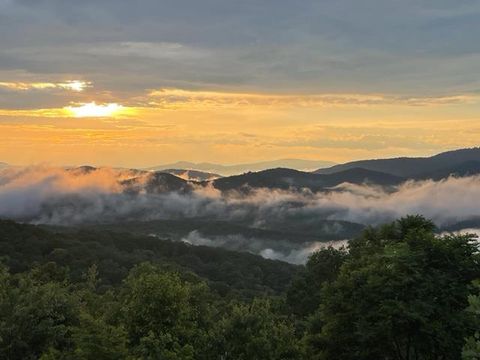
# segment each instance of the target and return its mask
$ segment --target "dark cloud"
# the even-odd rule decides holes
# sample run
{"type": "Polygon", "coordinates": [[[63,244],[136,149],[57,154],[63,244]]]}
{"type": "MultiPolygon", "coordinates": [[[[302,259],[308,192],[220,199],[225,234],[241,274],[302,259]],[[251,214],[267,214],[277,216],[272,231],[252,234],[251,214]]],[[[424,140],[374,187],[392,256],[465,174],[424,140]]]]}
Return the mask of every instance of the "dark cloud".
{"type": "Polygon", "coordinates": [[[271,0],[259,1],[205,0],[162,1],[90,0],[83,1],[47,0],[0,0],[0,70],[19,69],[41,74],[82,74],[102,87],[140,92],[147,88],[169,86],[192,88],[245,88],[250,89],[319,92],[353,92],[426,93],[432,92],[472,91],[480,86],[471,76],[480,70],[478,35],[480,31],[480,2],[472,0],[412,1],[351,0],[301,1],[271,0]]]}

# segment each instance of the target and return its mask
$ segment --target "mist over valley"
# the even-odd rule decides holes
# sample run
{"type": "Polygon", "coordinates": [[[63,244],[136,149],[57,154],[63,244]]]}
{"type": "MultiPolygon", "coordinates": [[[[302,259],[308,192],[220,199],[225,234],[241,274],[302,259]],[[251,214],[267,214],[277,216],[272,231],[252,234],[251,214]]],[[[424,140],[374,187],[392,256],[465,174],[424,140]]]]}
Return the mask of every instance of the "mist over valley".
{"type": "Polygon", "coordinates": [[[190,170],[171,172],[89,167],[66,168],[43,166],[19,167],[6,167],[0,170],[0,218],[47,226],[104,229],[184,242],[193,245],[220,247],[236,251],[242,251],[296,263],[304,263],[314,250],[333,244],[340,245],[360,234],[365,227],[379,225],[409,214],[419,214],[432,219],[440,231],[458,231],[480,227],[480,213],[478,207],[480,190],[480,163],[473,160],[480,157],[480,149],[467,149],[423,159],[372,160],[363,168],[347,164],[313,172],[305,172],[284,168],[272,169],[210,179],[189,180],[180,175],[190,170]],[[424,173],[418,174],[398,169],[419,161],[435,165],[422,167],[424,173]],[[392,169],[381,166],[385,163],[401,163],[394,174],[380,171],[392,169]],[[447,158],[443,165],[437,158],[447,158]]]}

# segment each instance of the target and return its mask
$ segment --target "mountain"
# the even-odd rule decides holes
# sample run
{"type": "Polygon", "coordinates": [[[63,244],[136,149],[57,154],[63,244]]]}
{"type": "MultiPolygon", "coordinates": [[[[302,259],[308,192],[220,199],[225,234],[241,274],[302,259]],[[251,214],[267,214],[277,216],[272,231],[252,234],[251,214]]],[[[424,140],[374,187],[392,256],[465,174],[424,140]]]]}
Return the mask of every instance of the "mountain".
{"type": "MultiPolygon", "coordinates": [[[[146,221],[126,221],[85,226],[80,228],[98,231],[104,231],[128,233],[140,236],[149,236],[161,239],[168,239],[188,243],[194,245],[204,245],[214,247],[219,247],[234,251],[248,252],[254,254],[261,254],[266,250],[276,252],[280,258],[288,259],[290,254],[307,249],[312,245],[320,242],[343,241],[357,236],[366,226],[348,221],[328,220],[319,218],[318,214],[296,214],[280,220],[271,218],[261,224],[262,228],[253,226],[246,221],[224,220],[219,220],[204,218],[169,219],[146,221]]],[[[309,254],[306,253],[295,261],[294,259],[286,260],[290,262],[303,262],[309,254]]]]}
{"type": "Polygon", "coordinates": [[[172,174],[185,180],[194,181],[199,181],[197,182],[204,181],[213,180],[219,178],[223,177],[222,176],[218,174],[201,171],[195,170],[173,169],[165,169],[160,172],[172,174]]]}
{"type": "Polygon", "coordinates": [[[240,293],[244,296],[251,297],[284,291],[299,269],[298,267],[284,262],[265,259],[259,256],[243,252],[234,252],[223,249],[203,246],[192,246],[186,243],[151,236],[137,235],[115,231],[104,231],[87,228],[61,228],[55,229],[0,220],[0,259],[13,273],[25,271],[34,264],[44,264],[53,262],[70,269],[70,276],[72,280],[80,281],[91,265],[96,264],[98,268],[99,281],[104,290],[121,281],[132,267],[142,262],[149,261],[169,269],[187,273],[192,272],[206,280],[210,286],[226,295],[232,292],[240,293]]]}
{"type": "Polygon", "coordinates": [[[155,194],[175,191],[178,192],[189,192],[193,188],[191,183],[172,174],[160,172],[151,172],[146,175],[146,179],[144,176],[137,176],[121,182],[124,187],[124,191],[127,193],[138,193],[144,191],[149,194],[155,194]]]}
{"type": "Polygon", "coordinates": [[[322,241],[341,240],[354,237],[364,229],[364,225],[346,221],[320,219],[316,216],[301,215],[297,217],[292,216],[288,219],[277,220],[269,219],[263,223],[261,228],[253,226],[247,221],[219,220],[204,218],[168,219],[145,221],[131,221],[89,225],[90,229],[120,232],[126,232],[141,235],[154,235],[161,238],[168,238],[176,241],[181,240],[194,230],[210,238],[233,236],[241,236],[248,239],[254,239],[258,242],[265,241],[280,243],[284,242],[302,244],[314,241],[322,241]]]}
{"type": "Polygon", "coordinates": [[[66,168],[66,172],[67,171],[72,174],[77,176],[81,176],[85,175],[90,174],[98,170],[98,168],[88,165],[85,165],[81,166],[69,168],[66,168]]]}
{"type": "Polygon", "coordinates": [[[315,169],[334,165],[335,163],[329,161],[292,159],[282,159],[278,160],[232,165],[225,165],[210,163],[195,163],[182,161],[174,163],[157,166],[146,169],[156,171],[174,169],[194,170],[219,174],[224,176],[235,175],[251,171],[260,171],[268,169],[281,167],[299,170],[310,171],[315,169]]]}
{"type": "Polygon", "coordinates": [[[317,170],[313,173],[320,174],[331,174],[354,168],[361,168],[369,170],[382,172],[402,177],[409,178],[423,177],[440,172],[444,169],[453,168],[467,162],[476,161],[480,161],[480,148],[476,148],[462,149],[445,152],[431,157],[404,157],[388,159],[381,159],[354,161],[317,170]]]}
{"type": "Polygon", "coordinates": [[[296,189],[307,188],[313,191],[324,190],[346,182],[356,184],[361,184],[365,183],[386,186],[398,185],[405,180],[401,177],[385,173],[359,168],[348,169],[336,173],[324,175],[283,168],[276,168],[253,173],[252,172],[240,175],[227,177],[215,180],[213,182],[214,187],[222,191],[242,189],[246,187],[255,188],[285,189],[296,188],[296,189]]]}
{"type": "Polygon", "coordinates": [[[449,224],[444,225],[438,230],[443,231],[447,231],[451,232],[458,231],[462,231],[469,230],[468,232],[472,232],[470,230],[476,230],[480,229],[480,217],[478,216],[477,216],[472,217],[472,218],[449,224]]]}
{"type": "Polygon", "coordinates": [[[427,179],[431,179],[436,181],[447,178],[450,176],[461,177],[471,176],[480,174],[480,161],[467,161],[451,167],[444,168],[431,172],[423,173],[415,177],[415,179],[420,180],[427,179]]]}
{"type": "Polygon", "coordinates": [[[9,167],[9,164],[2,162],[0,162],[0,169],[1,169],[9,167]]]}

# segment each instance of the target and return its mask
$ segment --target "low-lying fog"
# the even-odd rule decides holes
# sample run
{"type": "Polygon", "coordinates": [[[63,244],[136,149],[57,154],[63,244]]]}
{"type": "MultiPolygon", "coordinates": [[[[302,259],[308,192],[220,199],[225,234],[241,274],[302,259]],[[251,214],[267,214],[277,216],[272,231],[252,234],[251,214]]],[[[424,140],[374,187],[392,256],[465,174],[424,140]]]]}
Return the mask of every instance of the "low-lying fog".
{"type": "MultiPolygon", "coordinates": [[[[37,166],[22,168],[9,168],[0,170],[0,217],[37,224],[62,225],[76,225],[133,220],[147,221],[161,219],[199,218],[247,223],[249,226],[262,228],[263,224],[275,222],[280,223],[299,216],[306,216],[321,220],[340,220],[369,225],[377,225],[408,214],[420,214],[432,219],[438,226],[443,227],[480,216],[480,176],[448,179],[436,182],[430,180],[404,183],[392,192],[376,186],[343,184],[327,192],[295,191],[256,189],[247,194],[233,191],[224,194],[210,186],[194,185],[191,191],[169,192],[150,192],[141,187],[149,181],[150,173],[104,168],[93,171],[75,171],[52,167],[37,166]],[[134,178],[141,190],[134,192],[126,191],[125,183],[134,178]]],[[[268,258],[285,260],[296,263],[304,262],[310,252],[326,244],[324,242],[312,242],[280,252],[268,247],[262,247],[261,242],[252,246],[253,240],[234,234],[220,238],[208,238],[197,232],[192,232],[182,240],[196,245],[223,246],[234,249],[246,249],[268,258]]]]}

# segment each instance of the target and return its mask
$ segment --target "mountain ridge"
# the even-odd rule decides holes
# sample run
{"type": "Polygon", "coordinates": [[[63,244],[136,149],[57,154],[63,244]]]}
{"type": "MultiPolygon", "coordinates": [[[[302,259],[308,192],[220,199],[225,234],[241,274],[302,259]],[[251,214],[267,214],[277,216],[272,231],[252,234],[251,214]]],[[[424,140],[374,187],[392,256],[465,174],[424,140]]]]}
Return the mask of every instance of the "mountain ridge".
{"type": "Polygon", "coordinates": [[[313,191],[325,190],[336,186],[346,182],[356,184],[370,183],[375,185],[390,186],[398,185],[407,179],[390,174],[359,168],[350,169],[332,174],[318,174],[291,169],[283,168],[277,168],[256,172],[252,172],[239,175],[221,178],[212,181],[214,187],[222,191],[242,189],[246,187],[253,188],[276,188],[276,189],[307,188],[313,191]]]}
{"type": "Polygon", "coordinates": [[[439,171],[443,168],[453,167],[469,161],[480,161],[480,147],[460,149],[443,152],[429,157],[401,157],[385,159],[375,159],[354,161],[336,165],[328,168],[321,168],[313,172],[316,174],[332,174],[341,171],[353,168],[363,168],[369,170],[382,172],[397,176],[408,178],[414,178],[420,176],[425,177],[427,173],[439,171]]]}
{"type": "Polygon", "coordinates": [[[294,159],[287,158],[269,161],[264,161],[258,162],[227,165],[205,162],[198,163],[183,161],[145,168],[145,170],[161,171],[170,169],[193,170],[218,174],[224,176],[238,175],[250,171],[259,171],[281,167],[299,170],[310,171],[320,167],[333,166],[335,163],[331,161],[294,159]]]}
{"type": "Polygon", "coordinates": [[[175,169],[164,169],[160,172],[170,174],[181,178],[188,181],[205,181],[217,179],[223,176],[218,174],[208,172],[195,170],[175,169]]]}

